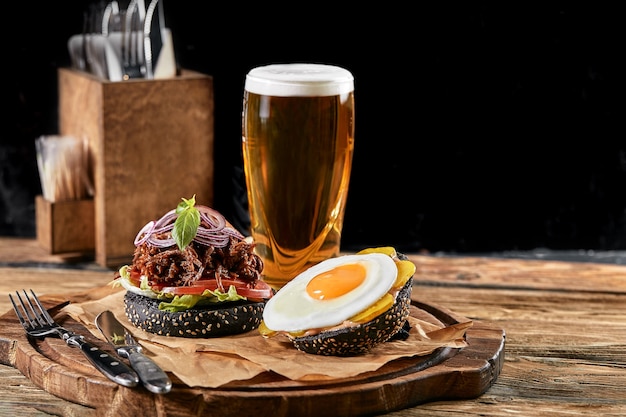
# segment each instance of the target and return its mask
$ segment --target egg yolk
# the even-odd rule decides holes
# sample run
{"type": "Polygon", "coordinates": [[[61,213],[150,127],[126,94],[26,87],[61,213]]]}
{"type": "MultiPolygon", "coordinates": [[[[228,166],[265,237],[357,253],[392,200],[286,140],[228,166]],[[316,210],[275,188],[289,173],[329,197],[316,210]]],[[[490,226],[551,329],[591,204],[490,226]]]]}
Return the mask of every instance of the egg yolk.
{"type": "Polygon", "coordinates": [[[307,294],[314,299],[321,300],[326,300],[338,297],[350,292],[362,284],[366,276],[366,268],[360,264],[347,264],[341,265],[317,275],[310,280],[306,287],[307,294]]]}

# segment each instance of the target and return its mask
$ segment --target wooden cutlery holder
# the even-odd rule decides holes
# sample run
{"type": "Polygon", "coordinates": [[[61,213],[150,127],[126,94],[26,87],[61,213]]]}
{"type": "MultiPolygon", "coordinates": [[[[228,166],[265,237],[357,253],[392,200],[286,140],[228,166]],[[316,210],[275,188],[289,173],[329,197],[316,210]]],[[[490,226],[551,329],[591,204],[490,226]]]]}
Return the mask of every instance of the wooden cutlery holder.
{"type": "Polygon", "coordinates": [[[94,187],[94,219],[95,259],[98,264],[108,267],[117,267],[131,260],[134,249],[133,242],[137,233],[148,221],[157,219],[173,208],[184,198],[195,196],[198,204],[213,205],[213,192],[214,160],[213,155],[214,121],[213,81],[211,76],[184,70],[175,78],[154,80],[136,79],[117,82],[110,82],[77,70],[62,68],[58,70],[59,102],[59,134],[87,139],[89,145],[90,171],[94,187]]]}

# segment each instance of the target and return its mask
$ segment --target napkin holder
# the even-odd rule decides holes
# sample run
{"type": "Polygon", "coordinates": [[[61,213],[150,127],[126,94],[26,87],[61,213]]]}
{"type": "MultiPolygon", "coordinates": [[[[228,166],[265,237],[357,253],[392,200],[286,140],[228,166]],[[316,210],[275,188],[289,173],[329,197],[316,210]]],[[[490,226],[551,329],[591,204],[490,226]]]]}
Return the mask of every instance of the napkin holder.
{"type": "Polygon", "coordinates": [[[182,198],[190,198],[195,195],[197,203],[210,206],[213,202],[213,181],[214,161],[213,157],[214,123],[213,81],[211,76],[185,70],[175,77],[157,80],[135,79],[117,82],[104,80],[82,71],[61,67],[58,71],[59,101],[59,134],[87,139],[90,158],[90,173],[94,187],[94,243],[96,263],[108,267],[117,267],[132,260],[135,235],[148,222],[159,218],[168,211],[176,207],[182,198]]]}
{"type": "Polygon", "coordinates": [[[36,235],[39,245],[52,254],[82,253],[94,253],[94,199],[87,199],[53,202],[46,199],[41,195],[37,195],[35,199],[36,217],[36,235]]]}

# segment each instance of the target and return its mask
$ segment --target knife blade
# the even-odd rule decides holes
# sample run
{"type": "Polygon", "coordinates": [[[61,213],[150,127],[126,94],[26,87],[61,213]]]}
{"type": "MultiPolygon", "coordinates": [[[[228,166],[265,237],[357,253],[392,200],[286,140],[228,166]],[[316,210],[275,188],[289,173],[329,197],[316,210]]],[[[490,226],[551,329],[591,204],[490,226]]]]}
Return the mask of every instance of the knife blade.
{"type": "Polygon", "coordinates": [[[111,311],[107,310],[100,313],[95,320],[96,325],[106,339],[115,349],[119,355],[129,360],[132,368],[136,371],[143,385],[150,391],[156,394],[164,394],[169,392],[172,387],[172,383],[166,373],[151,359],[142,353],[142,348],[136,341],[125,327],[119,322],[111,311]]]}

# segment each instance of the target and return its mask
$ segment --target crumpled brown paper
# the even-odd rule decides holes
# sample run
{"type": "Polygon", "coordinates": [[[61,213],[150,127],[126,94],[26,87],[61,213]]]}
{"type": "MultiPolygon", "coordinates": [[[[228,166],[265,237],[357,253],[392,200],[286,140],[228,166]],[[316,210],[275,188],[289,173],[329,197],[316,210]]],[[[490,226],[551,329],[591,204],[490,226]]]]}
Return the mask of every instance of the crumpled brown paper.
{"type": "Polygon", "coordinates": [[[265,339],[256,331],[225,337],[202,339],[168,337],[151,334],[134,327],[125,316],[123,298],[125,289],[112,289],[100,291],[100,298],[70,304],[63,309],[69,316],[85,325],[94,336],[105,340],[95,325],[95,317],[104,310],[111,310],[139,342],[149,356],[167,372],[171,372],[189,387],[215,388],[234,381],[244,381],[268,371],[272,371],[292,380],[322,380],[346,378],[378,369],[388,362],[398,358],[427,355],[440,347],[462,348],[467,345],[464,336],[467,329],[473,325],[469,319],[450,326],[439,325],[428,313],[413,308],[409,321],[411,328],[407,340],[387,342],[377,346],[367,354],[351,357],[318,356],[298,351],[286,338],[280,337],[265,339]]]}

